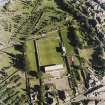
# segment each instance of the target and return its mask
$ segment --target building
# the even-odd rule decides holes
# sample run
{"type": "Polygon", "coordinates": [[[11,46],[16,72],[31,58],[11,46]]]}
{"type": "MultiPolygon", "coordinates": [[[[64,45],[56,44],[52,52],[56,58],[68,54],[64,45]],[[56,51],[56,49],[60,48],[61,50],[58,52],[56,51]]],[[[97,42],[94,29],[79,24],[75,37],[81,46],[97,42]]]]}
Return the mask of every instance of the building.
{"type": "Polygon", "coordinates": [[[48,66],[47,66],[43,69],[45,69],[45,73],[49,74],[50,75],[55,78],[61,78],[62,74],[63,71],[64,73],[64,68],[63,64],[58,65],[48,66]]]}

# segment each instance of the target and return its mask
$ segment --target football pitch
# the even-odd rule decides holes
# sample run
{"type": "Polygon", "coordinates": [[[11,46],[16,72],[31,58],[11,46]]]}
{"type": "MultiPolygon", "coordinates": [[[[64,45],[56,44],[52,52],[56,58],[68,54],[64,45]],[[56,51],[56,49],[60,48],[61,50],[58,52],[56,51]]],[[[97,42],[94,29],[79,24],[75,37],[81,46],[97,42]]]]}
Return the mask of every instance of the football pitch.
{"type": "Polygon", "coordinates": [[[39,61],[41,66],[47,65],[58,64],[62,64],[63,63],[63,59],[60,51],[58,50],[60,50],[59,45],[60,39],[55,39],[57,38],[53,39],[55,38],[43,38],[45,39],[38,40],[37,45],[38,43],[38,49],[39,61]]]}

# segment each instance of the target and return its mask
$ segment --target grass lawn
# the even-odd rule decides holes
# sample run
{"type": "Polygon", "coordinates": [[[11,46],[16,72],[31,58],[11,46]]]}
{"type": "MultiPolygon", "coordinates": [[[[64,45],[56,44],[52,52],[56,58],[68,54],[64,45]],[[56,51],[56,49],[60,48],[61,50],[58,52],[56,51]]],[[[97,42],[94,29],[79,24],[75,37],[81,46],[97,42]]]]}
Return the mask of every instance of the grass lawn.
{"type": "Polygon", "coordinates": [[[58,37],[58,32],[56,31],[50,31],[52,32],[47,32],[46,36],[50,37],[51,36],[58,37]]]}
{"type": "Polygon", "coordinates": [[[83,36],[81,35],[82,33],[81,32],[77,30],[78,31],[75,31],[76,36],[79,38],[80,42],[83,42],[83,36]]]}
{"type": "Polygon", "coordinates": [[[0,62],[1,60],[0,64],[0,68],[7,67],[11,64],[8,62],[12,61],[10,60],[8,55],[4,53],[0,52],[0,62]]]}
{"type": "Polygon", "coordinates": [[[43,2],[42,2],[44,7],[50,8],[54,8],[56,6],[53,0],[43,0],[43,2]]]}
{"type": "Polygon", "coordinates": [[[25,50],[26,50],[25,54],[26,58],[25,56],[26,63],[26,67],[28,70],[29,71],[37,71],[37,66],[36,62],[35,51],[34,42],[31,40],[27,41],[26,40],[25,50]]]}
{"type": "Polygon", "coordinates": [[[38,47],[39,55],[40,65],[45,65],[58,64],[62,64],[63,62],[63,60],[61,56],[61,52],[57,52],[57,48],[59,48],[59,39],[55,39],[49,38],[51,39],[46,38],[48,39],[43,39],[38,41],[38,47]]]}
{"type": "Polygon", "coordinates": [[[61,30],[62,40],[63,38],[65,48],[66,48],[68,58],[69,57],[71,57],[74,52],[73,46],[71,46],[70,41],[67,36],[67,29],[63,30],[61,30]]]}

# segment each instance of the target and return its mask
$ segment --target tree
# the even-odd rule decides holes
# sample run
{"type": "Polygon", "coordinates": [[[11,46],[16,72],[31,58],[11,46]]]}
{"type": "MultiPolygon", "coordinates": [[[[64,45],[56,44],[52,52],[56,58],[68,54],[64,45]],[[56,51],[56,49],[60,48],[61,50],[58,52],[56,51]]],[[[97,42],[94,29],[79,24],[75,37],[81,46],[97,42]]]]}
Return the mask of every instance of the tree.
{"type": "Polygon", "coordinates": [[[103,48],[101,47],[97,47],[95,50],[94,54],[91,56],[93,57],[92,60],[92,65],[93,67],[96,71],[96,73],[102,76],[104,76],[105,68],[105,59],[103,59],[103,48]]]}

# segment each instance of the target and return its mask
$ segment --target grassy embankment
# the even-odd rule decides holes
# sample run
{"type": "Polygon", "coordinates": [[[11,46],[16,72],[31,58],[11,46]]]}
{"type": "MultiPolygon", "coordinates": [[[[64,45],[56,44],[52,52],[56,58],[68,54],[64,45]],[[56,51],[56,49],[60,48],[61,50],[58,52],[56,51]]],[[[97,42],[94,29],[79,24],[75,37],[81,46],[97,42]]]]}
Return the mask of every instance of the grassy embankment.
{"type": "Polygon", "coordinates": [[[36,50],[34,45],[34,41],[32,40],[28,40],[30,41],[26,41],[25,46],[25,58],[26,64],[26,68],[28,71],[32,71],[37,72],[37,68],[36,59],[35,50],[36,50]]]}

